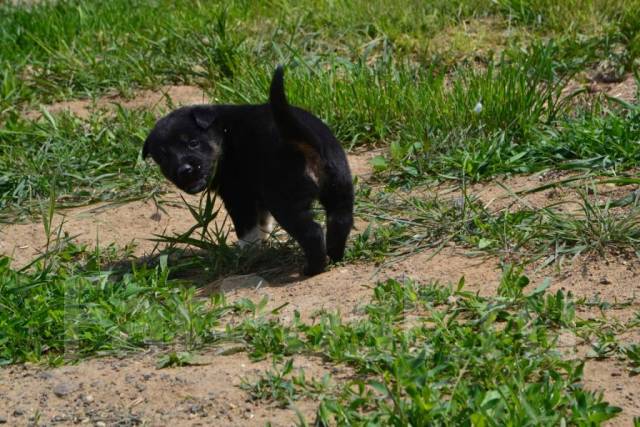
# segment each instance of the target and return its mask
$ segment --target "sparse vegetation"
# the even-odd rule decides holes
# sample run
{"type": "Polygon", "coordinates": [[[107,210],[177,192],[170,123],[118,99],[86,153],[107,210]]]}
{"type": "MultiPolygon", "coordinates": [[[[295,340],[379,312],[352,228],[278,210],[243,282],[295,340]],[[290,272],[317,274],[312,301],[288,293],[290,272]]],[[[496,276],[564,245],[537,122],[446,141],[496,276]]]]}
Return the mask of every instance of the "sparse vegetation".
{"type": "MultiPolygon", "coordinates": [[[[315,419],[322,425],[364,423],[381,423],[387,425],[420,425],[424,423],[496,423],[521,425],[531,422],[547,424],[565,423],[578,425],[602,422],[614,416],[619,410],[604,403],[601,396],[584,390],[580,385],[584,366],[579,362],[566,362],[554,349],[560,329],[576,330],[575,301],[563,294],[545,295],[544,285],[527,294],[523,291],[529,280],[508,266],[502,281],[498,298],[486,299],[464,291],[464,279],[453,289],[437,284],[424,286],[410,282],[387,281],[374,288],[374,300],[363,308],[365,317],[355,322],[343,322],[336,314],[325,314],[312,324],[296,322],[281,334],[281,345],[271,350],[277,356],[308,352],[321,355],[332,362],[349,365],[360,374],[340,389],[327,393],[326,386],[317,391],[317,382],[308,383],[302,377],[289,375],[294,371],[291,359],[278,371],[268,373],[250,388],[254,398],[274,400],[282,404],[291,404],[306,393],[315,393],[321,400],[315,419]]],[[[246,321],[242,328],[249,343],[264,341],[265,329],[255,327],[255,321],[246,321]]]]}

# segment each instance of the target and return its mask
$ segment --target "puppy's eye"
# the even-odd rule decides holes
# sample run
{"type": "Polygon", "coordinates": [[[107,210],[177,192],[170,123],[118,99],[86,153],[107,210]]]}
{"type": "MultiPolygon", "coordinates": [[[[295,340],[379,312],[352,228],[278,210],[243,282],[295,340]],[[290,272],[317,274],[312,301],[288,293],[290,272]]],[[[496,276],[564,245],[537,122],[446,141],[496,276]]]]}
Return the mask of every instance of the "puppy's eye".
{"type": "Polygon", "coordinates": [[[198,140],[190,140],[188,143],[188,147],[194,149],[199,147],[200,143],[198,140]]]}

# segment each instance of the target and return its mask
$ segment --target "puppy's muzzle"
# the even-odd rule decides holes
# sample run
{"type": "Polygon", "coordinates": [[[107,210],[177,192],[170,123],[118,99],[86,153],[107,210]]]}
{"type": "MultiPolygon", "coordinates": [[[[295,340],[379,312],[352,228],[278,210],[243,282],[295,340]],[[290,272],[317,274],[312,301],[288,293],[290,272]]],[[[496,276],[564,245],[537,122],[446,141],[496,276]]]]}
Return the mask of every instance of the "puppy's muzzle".
{"type": "Polygon", "coordinates": [[[179,179],[184,182],[188,182],[192,180],[196,177],[199,168],[189,163],[181,165],[178,169],[177,174],[179,179]]]}
{"type": "Polygon", "coordinates": [[[208,175],[203,171],[200,163],[196,161],[190,161],[180,165],[176,172],[176,178],[175,182],[180,188],[189,193],[192,194],[198,193],[206,188],[208,179],[208,175]]]}

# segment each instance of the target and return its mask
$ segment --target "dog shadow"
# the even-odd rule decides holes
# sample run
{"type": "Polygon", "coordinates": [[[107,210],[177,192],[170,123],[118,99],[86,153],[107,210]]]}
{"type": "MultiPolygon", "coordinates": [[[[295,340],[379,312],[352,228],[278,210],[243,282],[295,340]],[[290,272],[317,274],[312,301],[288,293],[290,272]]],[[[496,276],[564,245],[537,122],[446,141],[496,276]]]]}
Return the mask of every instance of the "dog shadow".
{"type": "Polygon", "coordinates": [[[231,246],[222,251],[210,251],[188,247],[163,250],[131,260],[119,260],[105,266],[119,276],[129,273],[136,267],[157,268],[164,261],[170,267],[169,279],[178,280],[195,285],[200,296],[208,296],[218,293],[227,293],[244,289],[258,289],[266,287],[280,287],[303,281],[309,278],[301,274],[304,258],[300,250],[292,245],[280,245],[267,247],[240,248],[231,246]]]}
{"type": "MultiPolygon", "coordinates": [[[[305,259],[298,250],[291,248],[255,248],[249,251],[241,250],[232,268],[212,273],[195,266],[177,270],[174,274],[174,278],[180,279],[196,284],[200,295],[206,296],[218,293],[227,293],[244,289],[257,289],[269,287],[280,287],[303,281],[308,278],[300,273],[305,259]]],[[[197,256],[205,259],[211,255],[199,250],[189,255],[191,257],[197,256]]]]}

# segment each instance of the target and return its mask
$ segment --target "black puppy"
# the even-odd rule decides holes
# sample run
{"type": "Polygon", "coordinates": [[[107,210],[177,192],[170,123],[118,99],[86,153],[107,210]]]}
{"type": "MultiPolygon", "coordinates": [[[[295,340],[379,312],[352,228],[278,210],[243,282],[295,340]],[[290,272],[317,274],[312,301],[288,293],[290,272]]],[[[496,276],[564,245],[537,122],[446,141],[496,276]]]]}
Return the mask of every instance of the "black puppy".
{"type": "Polygon", "coordinates": [[[164,175],[181,189],[191,194],[200,192],[209,185],[219,193],[233,222],[240,244],[266,238],[271,231],[272,216],[301,245],[306,258],[303,274],[314,275],[324,271],[327,253],[333,262],[342,259],[347,238],[353,223],[354,194],[350,170],[344,151],[327,126],[311,113],[288,104],[284,91],[282,67],[277,67],[271,83],[269,103],[259,105],[199,105],[180,108],[159,120],[145,142],[142,157],[152,156],[164,175]],[[318,199],[326,211],[326,246],[321,227],[313,220],[312,201],[318,199]]]}

